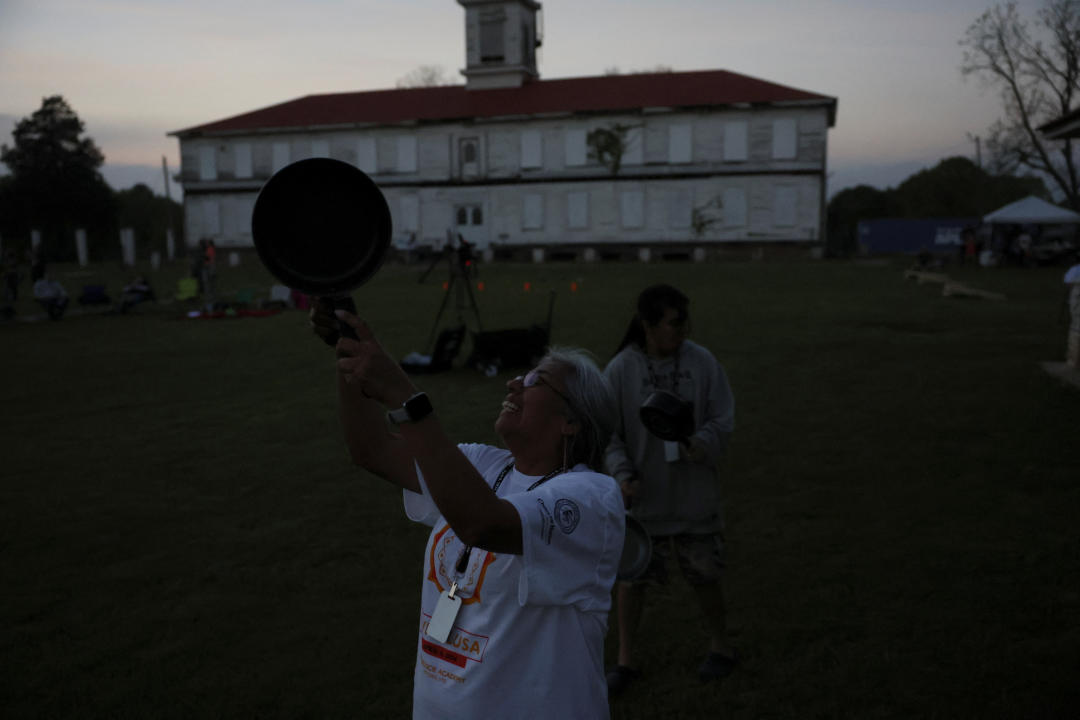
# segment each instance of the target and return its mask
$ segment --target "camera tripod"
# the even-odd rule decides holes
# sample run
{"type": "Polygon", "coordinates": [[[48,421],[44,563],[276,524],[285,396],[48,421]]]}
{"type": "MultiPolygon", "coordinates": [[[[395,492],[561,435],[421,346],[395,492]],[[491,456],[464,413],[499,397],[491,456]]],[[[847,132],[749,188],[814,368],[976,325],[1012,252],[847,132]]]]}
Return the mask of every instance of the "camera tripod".
{"type": "Polygon", "coordinates": [[[445,259],[448,264],[449,272],[446,288],[429,337],[428,346],[430,353],[435,350],[436,334],[452,293],[455,299],[455,306],[458,323],[463,326],[467,326],[466,315],[469,311],[475,323],[475,333],[481,333],[482,329],[479,311],[471,286],[472,256],[471,247],[459,234],[458,238],[460,246],[455,248],[448,244],[441,256],[436,258],[420,277],[418,282],[423,283],[429,274],[445,259]]]}

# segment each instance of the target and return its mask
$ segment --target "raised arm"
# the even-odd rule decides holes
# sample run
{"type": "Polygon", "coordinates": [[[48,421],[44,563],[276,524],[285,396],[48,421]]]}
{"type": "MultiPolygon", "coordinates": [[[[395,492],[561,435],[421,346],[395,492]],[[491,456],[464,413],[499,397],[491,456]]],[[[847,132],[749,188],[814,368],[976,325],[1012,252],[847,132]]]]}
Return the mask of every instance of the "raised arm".
{"type": "Polygon", "coordinates": [[[402,423],[394,433],[388,429],[385,410],[398,408],[419,391],[408,376],[380,345],[369,327],[354,315],[338,310],[338,316],[355,330],[358,339],[341,338],[337,342],[339,386],[342,403],[342,419],[351,456],[364,467],[416,493],[421,490],[412,462],[420,466],[427,489],[440,512],[463,542],[492,551],[518,554],[522,553],[521,520],[512,503],[499,499],[476,469],[446,434],[434,412],[415,422],[402,423]]]}

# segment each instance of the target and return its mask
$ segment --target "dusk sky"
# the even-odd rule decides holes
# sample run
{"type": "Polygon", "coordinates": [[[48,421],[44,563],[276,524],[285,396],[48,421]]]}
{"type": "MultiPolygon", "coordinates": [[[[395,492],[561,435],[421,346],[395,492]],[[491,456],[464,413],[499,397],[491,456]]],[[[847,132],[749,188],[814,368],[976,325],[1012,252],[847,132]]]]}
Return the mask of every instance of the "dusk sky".
{"type": "MultiPolygon", "coordinates": [[[[457,83],[464,63],[464,9],[452,0],[264,0],[258,3],[215,0],[0,0],[0,141],[10,145],[14,123],[38,109],[43,97],[59,93],[72,105],[107,158],[103,174],[118,189],[143,180],[162,193],[161,156],[165,156],[174,174],[179,160],[178,141],[165,133],[311,94],[388,88],[419,65],[439,65],[457,83]]],[[[997,93],[960,74],[963,32],[992,3],[985,0],[544,0],[541,78],[599,75],[613,67],[628,73],[667,65],[675,70],[724,69],[839,98],[837,124],[829,133],[829,194],[854,185],[895,186],[913,172],[954,154],[975,157],[971,136],[982,134],[998,114],[997,93]]],[[[1018,2],[1022,15],[1032,18],[1041,1],[1018,2]]]]}

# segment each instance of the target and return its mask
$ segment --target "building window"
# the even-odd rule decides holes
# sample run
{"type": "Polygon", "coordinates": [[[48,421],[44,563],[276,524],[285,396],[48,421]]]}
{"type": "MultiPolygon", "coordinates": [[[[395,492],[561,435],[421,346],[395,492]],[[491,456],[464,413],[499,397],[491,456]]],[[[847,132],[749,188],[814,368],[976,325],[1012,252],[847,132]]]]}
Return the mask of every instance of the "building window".
{"type": "Polygon", "coordinates": [[[460,175],[463,177],[476,177],[479,173],[479,138],[471,137],[469,138],[461,138],[459,141],[459,163],[460,175]]]}
{"type": "Polygon", "coordinates": [[[542,148],[541,133],[536,130],[526,130],[521,133],[521,166],[523,169],[542,168],[542,148]]]}
{"type": "Polygon", "coordinates": [[[202,210],[203,230],[202,235],[213,238],[219,236],[221,227],[220,216],[220,207],[217,200],[208,199],[204,199],[202,203],[202,210]]]}
{"type": "Polygon", "coordinates": [[[290,163],[290,151],[288,143],[281,142],[273,143],[272,152],[272,171],[276,172],[290,163]]]}
{"type": "Polygon", "coordinates": [[[357,145],[357,167],[366,173],[372,174],[377,171],[377,165],[376,142],[374,137],[363,137],[358,140],[357,145]]]}
{"type": "Polygon", "coordinates": [[[483,212],[480,205],[462,205],[455,208],[456,225],[461,226],[478,226],[483,225],[483,212]]]}
{"type": "Polygon", "coordinates": [[[419,201],[417,195],[413,194],[403,195],[399,198],[399,216],[395,224],[398,225],[400,230],[404,232],[415,232],[418,230],[419,210],[419,201]]]}
{"type": "Polygon", "coordinates": [[[692,129],[690,125],[686,124],[672,125],[669,129],[669,163],[677,164],[680,163],[690,163],[692,160],[692,129]]]}
{"type": "Polygon", "coordinates": [[[669,192],[668,209],[668,227],[674,229],[684,229],[690,227],[692,219],[691,194],[688,190],[673,190],[669,192]]]}
{"type": "Polygon", "coordinates": [[[480,20],[480,57],[481,63],[503,63],[505,58],[504,41],[504,35],[505,17],[501,9],[494,12],[481,15],[480,20]]]}
{"type": "Polygon", "coordinates": [[[234,146],[234,176],[237,178],[251,178],[253,174],[252,163],[252,149],[250,143],[239,143],[234,146]]]}
{"type": "Polygon", "coordinates": [[[726,188],[722,195],[722,209],[723,223],[725,227],[741,227],[746,225],[747,217],[746,194],[744,188],[726,188]]]}
{"type": "Polygon", "coordinates": [[[311,157],[316,158],[326,158],[330,157],[329,142],[326,140],[313,140],[311,143],[311,157]]]}
{"type": "Polygon", "coordinates": [[[644,193],[641,191],[624,191],[620,197],[621,220],[623,228],[639,228],[644,226],[644,193]]]}
{"type": "Polygon", "coordinates": [[[797,131],[795,119],[791,118],[773,120],[772,159],[795,159],[797,155],[797,131]]]}
{"type": "Polygon", "coordinates": [[[544,216],[543,197],[540,193],[530,193],[523,196],[523,215],[522,226],[524,230],[542,229],[544,216]]]}
{"type": "Polygon", "coordinates": [[[643,164],[644,160],[644,153],[643,155],[644,144],[642,128],[640,126],[627,129],[624,139],[624,145],[622,159],[622,165],[638,165],[643,164]]]}
{"type": "Polygon", "coordinates": [[[587,160],[586,139],[586,131],[583,129],[568,129],[565,134],[565,162],[567,166],[584,166],[587,160]]]}
{"type": "Polygon", "coordinates": [[[774,224],[778,227],[793,227],[796,223],[798,194],[796,188],[791,186],[779,186],[775,188],[774,203],[774,224]]]}
{"type": "Polygon", "coordinates": [[[732,121],[724,124],[723,156],[724,161],[729,162],[745,161],[748,157],[748,151],[747,136],[748,130],[746,121],[732,121]]]}
{"type": "Polygon", "coordinates": [[[204,146],[199,149],[199,179],[204,181],[217,179],[216,160],[216,148],[213,146],[204,146]]]}
{"type": "Polygon", "coordinates": [[[570,229],[588,229],[588,192],[571,192],[567,194],[567,224],[570,229]]]}
{"type": "Polygon", "coordinates": [[[396,168],[398,172],[405,173],[417,172],[417,141],[415,136],[408,135],[397,137],[397,159],[396,168]]]}

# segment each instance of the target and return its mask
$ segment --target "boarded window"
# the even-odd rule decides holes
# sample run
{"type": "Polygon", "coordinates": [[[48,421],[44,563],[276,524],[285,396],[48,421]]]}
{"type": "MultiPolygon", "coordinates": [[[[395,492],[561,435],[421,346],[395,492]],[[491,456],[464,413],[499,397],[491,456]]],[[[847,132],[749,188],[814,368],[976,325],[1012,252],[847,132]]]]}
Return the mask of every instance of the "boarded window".
{"type": "Polygon", "coordinates": [[[567,196],[567,224],[570,229],[588,229],[588,192],[570,192],[567,196]]]}
{"type": "Polygon", "coordinates": [[[279,142],[273,144],[272,151],[272,163],[273,171],[275,172],[285,167],[290,161],[290,152],[289,143],[279,142]]]}
{"type": "Polygon", "coordinates": [[[732,121],[725,123],[724,129],[723,160],[730,162],[748,160],[748,129],[746,121],[732,121]]]}
{"type": "Polygon", "coordinates": [[[692,129],[690,125],[686,124],[680,125],[672,125],[669,129],[669,163],[689,163],[692,159],[692,129]]]}
{"type": "Polygon", "coordinates": [[[373,173],[377,172],[377,155],[375,138],[371,137],[365,137],[359,139],[357,143],[357,167],[367,173],[373,173]]]}
{"type": "Polygon", "coordinates": [[[621,223],[624,228],[641,228],[644,224],[644,193],[641,191],[624,191],[620,197],[621,223]]]}
{"type": "Polygon", "coordinates": [[[725,227],[741,227],[746,225],[747,219],[747,208],[746,193],[743,188],[726,188],[722,196],[722,209],[723,223],[725,227]]]}
{"type": "Polygon", "coordinates": [[[774,119],[773,126],[772,159],[795,159],[797,155],[797,143],[796,122],[794,118],[774,119]]]}
{"type": "Polygon", "coordinates": [[[624,150],[622,158],[622,164],[627,165],[639,165],[644,162],[643,157],[644,144],[642,128],[640,127],[629,128],[624,137],[624,150]]]}
{"type": "Polygon", "coordinates": [[[542,168],[542,148],[541,133],[536,130],[526,130],[521,133],[521,168],[542,168]]]}
{"type": "Polygon", "coordinates": [[[586,131],[583,129],[567,129],[565,136],[565,162],[567,166],[582,166],[586,164],[587,157],[586,144],[586,131]]]}
{"type": "Polygon", "coordinates": [[[793,227],[796,223],[798,194],[796,188],[791,186],[779,186],[775,188],[774,205],[774,224],[779,227],[793,227]]]}
{"type": "Polygon", "coordinates": [[[418,197],[414,194],[402,195],[399,200],[399,218],[394,219],[394,224],[399,226],[400,230],[407,232],[414,232],[418,230],[419,212],[419,202],[418,197]]]}
{"type": "Polygon", "coordinates": [[[219,201],[210,199],[204,199],[202,208],[203,234],[210,237],[219,236],[221,227],[219,201]]]}
{"type": "Polygon", "coordinates": [[[504,28],[505,22],[502,17],[497,17],[482,18],[480,24],[480,54],[482,63],[500,63],[504,61],[504,28]]]}
{"type": "Polygon", "coordinates": [[[250,143],[239,143],[234,146],[235,158],[234,156],[235,163],[234,172],[236,178],[251,178],[253,174],[252,165],[252,149],[250,143]]]}
{"type": "Polygon", "coordinates": [[[330,155],[329,142],[326,140],[313,140],[311,144],[311,157],[318,158],[328,158],[330,155]]]}
{"type": "Polygon", "coordinates": [[[681,229],[688,228],[691,224],[692,217],[691,194],[688,190],[674,190],[669,192],[668,205],[668,227],[675,229],[681,229]]]}
{"type": "Polygon", "coordinates": [[[199,149],[199,180],[213,180],[217,178],[216,161],[216,148],[213,146],[204,146],[199,149]]]}
{"type": "Polygon", "coordinates": [[[416,172],[417,168],[417,141],[415,136],[409,135],[397,137],[397,156],[396,169],[398,172],[407,173],[416,172]]]}
{"type": "Polygon", "coordinates": [[[523,216],[522,227],[526,230],[542,228],[544,211],[543,204],[543,196],[538,193],[530,193],[523,196],[523,216]]]}

